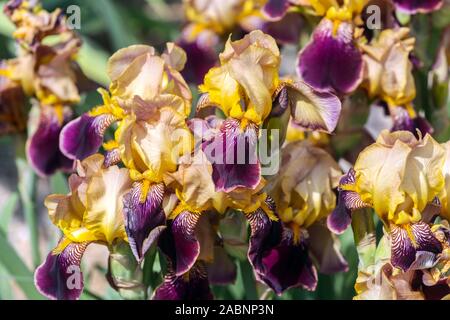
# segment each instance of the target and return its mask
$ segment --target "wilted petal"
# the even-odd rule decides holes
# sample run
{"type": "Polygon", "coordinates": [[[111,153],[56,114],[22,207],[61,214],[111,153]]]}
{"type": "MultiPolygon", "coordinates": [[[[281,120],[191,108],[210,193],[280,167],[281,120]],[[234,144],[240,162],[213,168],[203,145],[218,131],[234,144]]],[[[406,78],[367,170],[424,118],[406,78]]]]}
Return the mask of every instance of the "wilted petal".
{"type": "Polygon", "coordinates": [[[253,267],[257,279],[267,285],[279,295],[289,288],[301,286],[308,290],[314,290],[317,284],[317,272],[309,257],[308,251],[304,243],[294,244],[291,231],[284,229],[279,221],[274,221],[269,218],[262,209],[259,209],[248,216],[249,221],[251,228],[251,232],[248,255],[249,260],[253,267]]]}
{"type": "Polygon", "coordinates": [[[79,159],[81,160],[97,152],[103,142],[103,137],[106,130],[115,120],[114,116],[106,114],[98,116],[91,116],[87,114],[83,114],[82,116],[69,122],[63,129],[61,133],[60,147],[62,152],[70,159],[79,159]]]}
{"type": "Polygon", "coordinates": [[[290,5],[289,0],[269,0],[264,6],[262,10],[266,17],[272,20],[278,20],[282,18],[286,13],[290,5]]]}
{"type": "Polygon", "coordinates": [[[200,253],[200,244],[196,236],[195,231],[198,222],[200,218],[200,214],[187,211],[183,211],[178,215],[160,237],[159,244],[160,248],[169,259],[173,266],[175,275],[180,276],[189,271],[196,261],[200,253]]]}
{"type": "Polygon", "coordinates": [[[73,160],[69,159],[61,152],[59,147],[60,137],[60,133],[65,121],[67,121],[68,113],[63,111],[62,119],[63,123],[61,123],[60,117],[52,107],[42,107],[40,113],[37,128],[27,142],[27,156],[30,163],[33,168],[39,175],[44,176],[51,175],[59,169],[66,170],[71,170],[73,165],[73,160]]]}
{"type": "Polygon", "coordinates": [[[124,207],[123,211],[125,220],[125,227],[132,252],[137,260],[140,261],[144,258],[146,252],[157,239],[164,228],[165,230],[165,215],[162,206],[162,202],[164,194],[164,184],[157,184],[151,185],[145,198],[141,202],[142,192],[142,183],[136,183],[133,187],[131,191],[124,196],[124,207]]]}
{"type": "MultiPolygon", "coordinates": [[[[416,260],[417,253],[423,251],[437,254],[442,251],[442,245],[434,236],[429,226],[426,223],[421,222],[404,226],[399,226],[391,225],[391,262],[393,266],[401,268],[403,271],[407,271],[416,260]]],[[[418,256],[420,259],[420,254],[418,256]]]]}
{"type": "Polygon", "coordinates": [[[237,269],[236,265],[227,253],[223,247],[219,246],[215,246],[214,251],[214,258],[212,263],[207,265],[208,278],[211,284],[224,285],[230,284],[235,282],[237,275],[237,269]]]}
{"type": "Polygon", "coordinates": [[[75,300],[79,298],[83,289],[83,275],[80,269],[80,262],[88,243],[76,243],[68,242],[63,238],[57,248],[58,252],[50,252],[45,261],[42,265],[38,267],[35,273],[35,284],[40,293],[51,299],[66,300],[75,300]],[[60,252],[58,248],[61,244],[64,246],[60,252]]]}
{"type": "Polygon", "coordinates": [[[339,240],[333,235],[329,231],[326,226],[319,223],[317,223],[308,228],[309,237],[308,240],[308,244],[311,255],[314,257],[318,264],[319,272],[326,274],[332,274],[338,272],[344,272],[348,271],[348,264],[339,249],[339,240]]]}
{"type": "Polygon", "coordinates": [[[212,300],[213,297],[209,287],[208,278],[205,268],[202,264],[198,263],[186,274],[177,276],[172,270],[165,277],[163,283],[155,290],[152,300],[212,300]]]}
{"type": "Polygon", "coordinates": [[[350,169],[347,174],[342,177],[340,181],[338,191],[339,193],[336,207],[331,214],[327,217],[327,225],[329,229],[333,232],[337,234],[342,234],[348,227],[351,223],[351,215],[353,210],[364,208],[370,206],[363,202],[357,192],[346,190],[346,188],[355,184],[355,173],[354,169],[350,169]]]}
{"type": "Polygon", "coordinates": [[[240,122],[234,119],[228,119],[223,123],[219,134],[210,141],[206,142],[203,146],[203,150],[211,163],[213,168],[212,176],[216,187],[216,191],[222,191],[229,192],[239,187],[244,187],[254,189],[259,184],[261,177],[261,169],[257,154],[257,140],[258,142],[257,130],[253,125],[249,125],[245,129],[241,129],[240,122]]]}
{"type": "Polygon", "coordinates": [[[314,32],[312,40],[299,55],[298,71],[304,81],[317,90],[324,91],[328,91],[332,90],[339,94],[347,94],[354,90],[360,83],[362,76],[362,54],[353,42],[353,26],[349,23],[341,22],[335,35],[333,35],[333,22],[325,18],[319,25],[314,32]]]}
{"type": "Polygon", "coordinates": [[[444,1],[442,0],[393,0],[394,3],[399,10],[412,14],[419,13],[427,13],[432,11],[437,10],[441,7],[444,1]]]}

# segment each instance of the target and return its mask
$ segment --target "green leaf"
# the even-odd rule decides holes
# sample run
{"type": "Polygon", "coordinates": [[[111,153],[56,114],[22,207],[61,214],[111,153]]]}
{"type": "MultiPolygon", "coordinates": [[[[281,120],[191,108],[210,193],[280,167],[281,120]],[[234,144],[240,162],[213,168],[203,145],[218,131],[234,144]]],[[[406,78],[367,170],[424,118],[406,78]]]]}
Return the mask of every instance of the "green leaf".
{"type": "Polygon", "coordinates": [[[77,61],[85,75],[89,78],[97,82],[102,85],[107,86],[109,82],[109,79],[106,72],[106,68],[109,54],[95,45],[92,41],[85,37],[82,37],[83,41],[83,44],[78,55],[77,61]]]}
{"type": "Polygon", "coordinates": [[[15,211],[18,201],[19,196],[17,192],[12,193],[4,205],[1,209],[0,220],[0,230],[1,230],[6,233],[9,224],[15,211]]]}
{"type": "Polygon", "coordinates": [[[5,236],[4,232],[0,231],[0,263],[10,276],[12,276],[17,284],[22,290],[28,299],[43,300],[44,298],[36,289],[34,283],[33,274],[27,267],[18,255],[5,236]]]}

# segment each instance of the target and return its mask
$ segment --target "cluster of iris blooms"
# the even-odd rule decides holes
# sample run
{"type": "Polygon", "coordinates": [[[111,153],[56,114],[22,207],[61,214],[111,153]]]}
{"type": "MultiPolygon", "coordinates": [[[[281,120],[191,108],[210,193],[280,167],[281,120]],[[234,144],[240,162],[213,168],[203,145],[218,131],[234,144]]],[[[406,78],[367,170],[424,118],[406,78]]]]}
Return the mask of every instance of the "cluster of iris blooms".
{"type": "MultiPolygon", "coordinates": [[[[167,43],[165,51],[159,55],[153,47],[140,44],[118,50],[108,60],[109,89],[99,88],[103,103],[72,120],[69,106],[78,100],[81,75],[74,59],[80,43],[75,34],[66,28],[60,11],[50,13],[27,1],[9,1],[4,10],[18,28],[14,35],[20,45],[18,58],[1,63],[1,107],[7,111],[2,127],[13,127],[26,97],[31,95],[42,114],[40,123],[28,146],[28,159],[39,174],[50,174],[61,167],[73,172],[68,179],[69,195],[50,194],[45,201],[51,221],[62,231],[62,238],[35,273],[37,290],[51,299],[78,299],[84,289],[80,263],[84,252],[91,243],[105,245],[110,251],[108,281],[125,299],[186,299],[213,299],[210,284],[228,285],[236,280],[235,259],[249,259],[256,279],[279,296],[288,288],[316,289],[319,273],[330,274],[349,270],[336,237],[352,225],[360,261],[354,299],[443,299],[450,294],[448,275],[450,267],[450,218],[447,194],[450,189],[450,142],[440,144],[432,136],[434,128],[416,108],[416,76],[426,63],[415,54],[415,38],[405,16],[432,14],[446,4],[441,1],[381,1],[259,0],[207,1],[185,0],[187,23],[177,43],[167,43]],[[339,125],[353,115],[345,114],[355,97],[363,95],[373,109],[383,110],[375,128],[367,128],[371,136],[360,144],[357,154],[337,157],[334,143],[341,138],[339,125]],[[164,280],[149,292],[143,282],[142,266],[157,247],[168,263],[164,280]],[[288,69],[293,74],[281,74],[284,49],[298,43],[304,29],[311,25],[315,28],[288,69]],[[260,151],[267,144],[277,165],[276,172],[267,172],[260,151]],[[383,223],[384,235],[378,240],[373,222],[374,214],[383,223]],[[198,84],[200,98],[194,104],[190,87],[185,79],[198,84]],[[42,45],[43,38],[53,34],[62,39],[55,46],[42,45]],[[375,29],[369,26],[369,10],[380,15],[375,29]],[[36,148],[43,139],[51,152],[36,148]],[[107,130],[115,132],[110,140],[105,138],[107,130]]],[[[447,102],[449,33],[443,32],[434,62],[428,66],[427,91],[437,109],[447,102]]]]}

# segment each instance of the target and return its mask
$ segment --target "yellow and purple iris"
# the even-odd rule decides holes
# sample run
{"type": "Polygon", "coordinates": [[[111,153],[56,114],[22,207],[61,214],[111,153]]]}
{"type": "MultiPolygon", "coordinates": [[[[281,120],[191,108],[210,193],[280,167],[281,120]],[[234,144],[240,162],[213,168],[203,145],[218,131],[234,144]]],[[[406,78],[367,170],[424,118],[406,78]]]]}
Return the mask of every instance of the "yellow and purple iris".
{"type": "Polygon", "coordinates": [[[336,1],[310,1],[311,5],[315,9],[316,13],[324,17],[316,28],[308,45],[302,49],[298,57],[298,73],[301,78],[315,89],[321,91],[332,91],[339,95],[348,94],[357,88],[362,79],[363,64],[362,53],[356,44],[355,35],[355,30],[356,26],[353,22],[354,16],[360,14],[367,1],[346,1],[341,5],[336,1]]]}
{"type": "Polygon", "coordinates": [[[344,271],[349,267],[340,252],[335,238],[326,227],[325,219],[335,207],[336,199],[333,188],[337,187],[340,171],[337,164],[328,153],[305,140],[289,143],[282,150],[280,174],[270,179],[265,190],[273,200],[279,217],[279,221],[270,220],[262,211],[250,217],[252,233],[250,240],[249,256],[258,279],[264,282],[278,294],[283,293],[288,288],[300,286],[309,290],[315,290],[318,279],[316,265],[320,272],[327,274],[344,271]]]}
{"type": "Polygon", "coordinates": [[[390,235],[391,247],[391,262],[393,266],[398,267],[405,271],[425,252],[437,255],[442,251],[442,246],[432,233],[426,218],[435,206],[439,195],[445,184],[443,170],[445,159],[445,149],[429,135],[418,139],[411,133],[407,131],[399,131],[391,133],[383,130],[376,142],[361,152],[353,168],[345,175],[341,179],[339,187],[339,199],[337,207],[328,218],[328,227],[336,233],[342,233],[350,223],[352,210],[371,206],[383,222],[390,235]]]}
{"type": "Polygon", "coordinates": [[[278,72],[280,60],[279,50],[274,39],[260,31],[253,31],[240,40],[236,41],[228,40],[224,51],[220,55],[221,65],[210,70],[205,77],[204,83],[200,86],[200,90],[205,93],[201,98],[198,104],[198,110],[208,107],[216,107],[221,109],[227,118],[213,137],[204,137],[203,148],[213,165],[213,177],[217,191],[229,192],[239,187],[254,188],[259,185],[261,169],[257,153],[257,146],[259,133],[264,121],[272,116],[279,116],[286,112],[290,112],[295,123],[305,129],[332,132],[336,126],[341,107],[339,99],[331,93],[316,91],[309,86],[302,82],[288,79],[284,80],[279,79],[278,72]],[[242,147],[245,155],[245,161],[238,161],[238,147],[242,147]],[[272,110],[274,100],[278,107],[272,110]]]}
{"type": "Polygon", "coordinates": [[[106,151],[105,165],[109,166],[121,162],[129,170],[130,178],[134,181],[132,190],[124,198],[126,229],[132,250],[137,260],[142,261],[146,252],[155,239],[152,233],[165,223],[165,217],[162,210],[162,203],[165,192],[163,181],[164,175],[177,170],[178,158],[185,154],[190,154],[193,146],[192,136],[185,119],[190,114],[191,92],[179,71],[183,69],[186,59],[185,51],[173,44],[168,44],[166,52],[158,57],[152,47],[141,45],[132,46],[119,50],[108,61],[108,73],[112,81],[108,92],[100,90],[104,103],[69,123],[62,131],[60,147],[63,153],[71,159],[82,159],[96,152],[103,142],[104,131],[114,123],[118,122],[113,139],[102,145],[106,151]]]}
{"type": "Polygon", "coordinates": [[[123,211],[125,210],[123,202],[124,198],[131,188],[133,183],[129,176],[129,170],[115,166],[104,168],[104,157],[99,154],[95,154],[77,163],[77,173],[71,175],[69,179],[70,194],[64,195],[51,195],[46,198],[45,202],[51,221],[62,231],[63,236],[56,248],[51,251],[42,265],[35,272],[35,283],[40,292],[51,299],[78,299],[83,289],[83,282],[80,267],[81,258],[89,243],[97,243],[110,247],[118,240],[127,241],[123,211]],[[70,282],[70,276],[81,277],[70,282]]]}

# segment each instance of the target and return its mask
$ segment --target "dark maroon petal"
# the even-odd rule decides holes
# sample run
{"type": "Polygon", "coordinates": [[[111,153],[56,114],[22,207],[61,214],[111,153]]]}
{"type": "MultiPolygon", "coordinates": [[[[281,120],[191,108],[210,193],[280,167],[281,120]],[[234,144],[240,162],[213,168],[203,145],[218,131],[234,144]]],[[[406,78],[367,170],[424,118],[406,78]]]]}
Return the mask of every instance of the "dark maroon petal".
{"type": "Polygon", "coordinates": [[[123,210],[125,222],[125,227],[132,252],[139,262],[144,258],[145,254],[150,247],[158,238],[161,233],[165,228],[165,215],[162,206],[162,202],[164,194],[164,184],[157,184],[151,185],[144,200],[141,203],[142,183],[136,183],[130,192],[125,195],[123,201],[124,206],[123,210]]]}
{"type": "Polygon", "coordinates": [[[448,282],[448,279],[442,279],[432,286],[428,286],[424,285],[422,287],[422,291],[424,294],[426,300],[440,300],[448,295],[450,295],[450,286],[448,282]]]}
{"type": "Polygon", "coordinates": [[[362,75],[362,55],[359,49],[355,45],[353,41],[353,28],[351,24],[344,22],[340,24],[336,35],[333,35],[333,22],[324,18],[314,32],[312,40],[302,51],[299,56],[298,71],[302,79],[316,90],[323,91],[333,91],[339,94],[351,93],[360,83],[362,75]]]}
{"type": "MultiPolygon", "coordinates": [[[[403,271],[407,271],[417,260],[422,260],[425,256],[420,252],[426,252],[438,255],[442,250],[442,245],[435,237],[427,223],[422,222],[409,225],[399,226],[391,225],[391,262],[393,266],[401,268],[403,271]],[[410,234],[408,234],[407,228],[410,228],[410,234]]],[[[415,264],[415,268],[424,263],[419,261],[415,264]]]]}
{"type": "Polygon", "coordinates": [[[237,274],[237,270],[236,265],[227,253],[223,247],[219,246],[215,246],[214,251],[214,258],[212,263],[207,265],[207,271],[209,280],[211,284],[221,285],[225,285],[230,284],[235,282],[237,274]]]}
{"type": "Polygon", "coordinates": [[[230,192],[239,187],[243,187],[253,189],[259,184],[261,177],[261,169],[257,153],[257,143],[258,141],[257,128],[250,124],[246,128],[242,130],[239,121],[234,119],[227,119],[222,125],[220,132],[211,140],[203,143],[203,150],[211,163],[213,168],[213,172],[212,177],[216,187],[216,191],[230,192]]]}
{"type": "Polygon", "coordinates": [[[346,186],[353,185],[355,184],[355,172],[352,167],[340,180],[338,191],[338,198],[336,207],[331,214],[327,217],[327,225],[330,230],[334,233],[338,234],[342,234],[348,227],[351,223],[351,217],[352,211],[358,209],[368,207],[368,205],[362,201],[358,193],[353,191],[345,190],[346,186]]]}
{"type": "Polygon", "coordinates": [[[279,21],[267,22],[262,26],[262,30],[266,33],[274,37],[278,44],[296,44],[299,42],[301,29],[302,31],[303,23],[302,16],[297,13],[288,13],[279,21]]]}
{"type": "Polygon", "coordinates": [[[203,83],[204,77],[207,72],[216,64],[217,60],[217,55],[213,47],[200,46],[197,41],[189,42],[181,39],[178,43],[179,46],[184,49],[187,55],[187,61],[185,67],[181,72],[186,81],[192,83],[199,84],[203,83]]]}
{"type": "Polygon", "coordinates": [[[179,276],[189,271],[196,261],[200,253],[200,244],[195,233],[195,229],[201,215],[187,211],[183,211],[171,222],[168,228],[164,231],[159,240],[159,245],[164,254],[168,257],[173,266],[176,276],[179,276]]]}
{"type": "Polygon", "coordinates": [[[266,17],[272,20],[278,20],[282,18],[286,13],[289,7],[289,0],[268,0],[266,4],[264,6],[262,10],[266,17]]]}
{"type": "Polygon", "coordinates": [[[424,137],[427,133],[431,134],[435,131],[425,118],[418,116],[414,118],[410,117],[408,112],[405,108],[397,107],[392,111],[396,113],[393,116],[394,123],[391,131],[409,131],[417,136],[417,131],[418,129],[421,133],[424,137]]]}
{"type": "Polygon", "coordinates": [[[256,279],[266,284],[279,295],[289,288],[301,286],[308,290],[315,290],[317,283],[317,272],[310,259],[305,243],[294,243],[291,231],[283,228],[280,222],[270,220],[262,209],[259,209],[248,216],[251,229],[251,233],[249,245],[248,257],[255,273],[256,279]]]}
{"type": "Polygon", "coordinates": [[[442,5],[443,4],[443,0],[393,0],[394,3],[399,10],[412,14],[419,13],[425,13],[433,11],[439,9],[442,5]]]}
{"type": "Polygon", "coordinates": [[[83,289],[83,275],[80,269],[80,262],[88,243],[84,242],[85,243],[69,243],[61,253],[55,254],[51,251],[42,265],[38,267],[35,273],[35,284],[40,293],[51,299],[64,300],[75,300],[79,298],[83,289]]]}
{"type": "Polygon", "coordinates": [[[163,283],[155,290],[152,300],[212,300],[213,298],[208,281],[208,277],[204,265],[201,263],[196,263],[187,274],[178,276],[171,270],[169,272],[165,277],[163,283]]]}
{"type": "Polygon", "coordinates": [[[402,268],[401,269],[406,272],[414,261],[416,256],[416,250],[413,245],[410,238],[408,236],[407,232],[404,228],[393,225],[391,227],[391,262],[394,267],[402,268]]]}
{"type": "Polygon", "coordinates": [[[423,251],[430,252],[436,254],[441,253],[443,249],[442,245],[434,235],[429,225],[423,222],[419,222],[411,225],[412,233],[415,237],[415,241],[417,244],[417,251],[423,251]]]}
{"type": "Polygon", "coordinates": [[[32,167],[39,175],[44,176],[50,175],[54,173],[59,169],[68,171],[72,169],[74,162],[63,155],[59,148],[59,138],[62,127],[69,116],[68,113],[64,115],[63,124],[53,107],[42,107],[37,128],[27,142],[27,154],[28,160],[32,167]]]}
{"type": "Polygon", "coordinates": [[[103,136],[106,130],[115,120],[114,116],[106,114],[94,117],[84,114],[82,116],[69,122],[64,128],[61,133],[60,149],[65,155],[71,159],[79,159],[81,160],[97,152],[103,141],[103,136]]]}
{"type": "Polygon", "coordinates": [[[348,264],[339,250],[338,239],[335,239],[327,227],[324,224],[316,223],[308,228],[309,239],[308,237],[308,246],[311,255],[315,258],[314,261],[316,261],[320,273],[331,274],[339,272],[344,272],[348,271],[348,264]]]}

